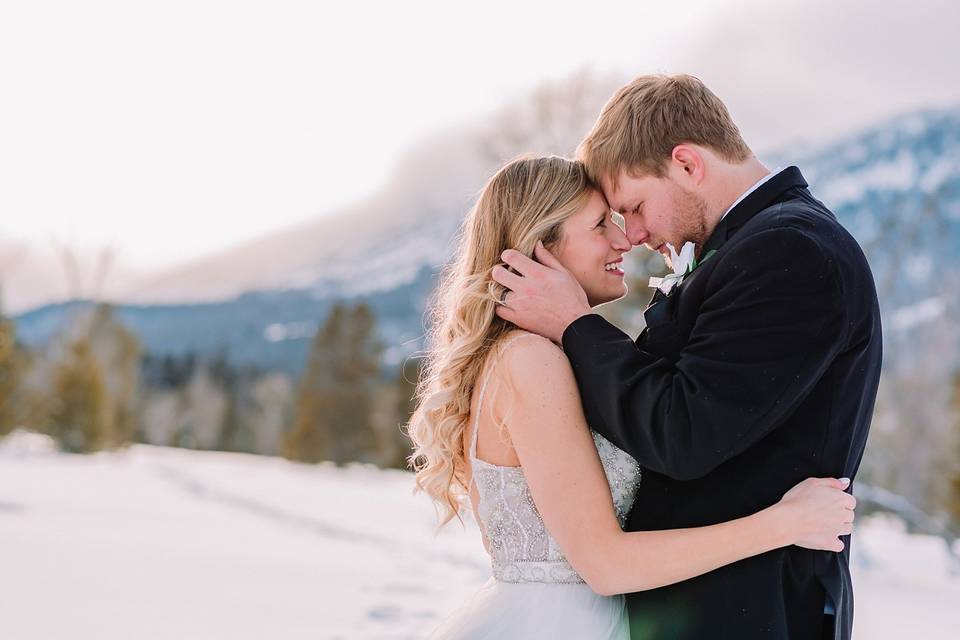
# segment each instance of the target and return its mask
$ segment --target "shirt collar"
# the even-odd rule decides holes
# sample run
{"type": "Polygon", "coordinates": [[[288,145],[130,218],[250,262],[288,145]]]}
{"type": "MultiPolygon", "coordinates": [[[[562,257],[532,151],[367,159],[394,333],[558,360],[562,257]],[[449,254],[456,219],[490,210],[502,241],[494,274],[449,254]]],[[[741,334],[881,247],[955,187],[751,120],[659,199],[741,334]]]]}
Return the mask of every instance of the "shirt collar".
{"type": "Polygon", "coordinates": [[[751,193],[753,192],[769,180],[781,172],[783,168],[778,166],[776,169],[764,176],[755,183],[744,192],[734,201],[723,215],[720,220],[723,220],[726,216],[732,210],[751,193]]]}

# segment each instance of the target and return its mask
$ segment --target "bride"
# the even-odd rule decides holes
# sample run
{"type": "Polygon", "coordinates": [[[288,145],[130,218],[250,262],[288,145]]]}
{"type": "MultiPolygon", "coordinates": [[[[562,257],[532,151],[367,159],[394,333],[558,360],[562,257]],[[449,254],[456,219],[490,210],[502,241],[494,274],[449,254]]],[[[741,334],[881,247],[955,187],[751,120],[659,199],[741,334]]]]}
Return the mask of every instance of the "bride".
{"type": "Polygon", "coordinates": [[[626,532],[622,530],[632,504],[641,470],[633,459],[587,427],[572,369],[561,348],[544,338],[520,331],[494,314],[503,289],[489,275],[505,249],[515,247],[529,256],[541,241],[578,280],[593,306],[619,299],[627,293],[620,262],[632,245],[612,219],[603,195],[593,187],[580,163],[556,157],[522,158],[506,165],[490,179],[464,224],[458,256],[441,285],[432,325],[431,346],[418,390],[418,406],[409,424],[417,486],[440,506],[443,525],[472,507],[491,560],[492,577],[470,601],[433,631],[436,638],[630,638],[623,593],[651,589],[691,578],[739,560],[789,544],[839,552],[844,546],[837,536],[851,534],[855,499],[843,491],[847,481],[810,478],[795,486],[776,504],[746,517],[712,526],[666,531],[626,532]]]}

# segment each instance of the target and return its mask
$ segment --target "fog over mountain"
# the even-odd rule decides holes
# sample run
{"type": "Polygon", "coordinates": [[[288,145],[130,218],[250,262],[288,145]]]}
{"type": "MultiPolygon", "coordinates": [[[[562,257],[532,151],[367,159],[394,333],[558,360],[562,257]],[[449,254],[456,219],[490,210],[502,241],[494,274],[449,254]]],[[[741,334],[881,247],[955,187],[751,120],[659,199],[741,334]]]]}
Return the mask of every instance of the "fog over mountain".
{"type": "MultiPolygon", "coordinates": [[[[477,127],[443,135],[426,142],[401,165],[389,187],[337,215],[276,234],[133,286],[119,314],[154,352],[228,349],[233,359],[294,371],[302,367],[307,341],[333,301],[344,299],[364,300],[374,307],[391,362],[422,344],[423,310],[439,267],[452,255],[455,233],[478,190],[495,167],[521,149],[570,152],[591,123],[596,104],[608,93],[610,83],[585,75],[577,83],[552,85],[477,127]]],[[[795,163],[805,172],[815,194],[830,206],[865,248],[876,276],[889,337],[912,332],[931,322],[955,316],[953,290],[960,258],[960,108],[908,113],[812,148],[795,147],[762,157],[771,168],[795,163]]],[[[49,337],[70,305],[53,305],[20,316],[19,335],[35,344],[49,337]]]]}
{"type": "MultiPolygon", "coordinates": [[[[908,7],[857,0],[788,0],[778,3],[744,0],[653,5],[599,0],[586,11],[568,12],[550,3],[497,0],[474,6],[430,0],[416,12],[404,7],[378,7],[373,22],[364,6],[296,3],[282,11],[215,0],[123,8],[95,0],[80,7],[60,1],[52,23],[48,4],[22,3],[5,12],[0,31],[0,78],[6,91],[0,106],[0,215],[0,283],[6,312],[20,313],[51,302],[96,295],[123,302],[219,300],[247,289],[310,281],[326,244],[354,236],[332,231],[340,222],[310,222],[356,210],[372,221],[373,210],[390,212],[403,180],[425,192],[411,163],[425,162],[438,177],[431,185],[448,194],[449,162],[459,166],[469,133],[508,100],[525,100],[531,87],[543,82],[567,82],[579,68],[619,75],[611,88],[640,73],[695,73],[725,100],[748,141],[761,153],[825,142],[897,114],[960,103],[957,75],[960,45],[954,36],[960,5],[946,0],[917,0],[908,7]],[[297,251],[264,249],[255,266],[243,257],[262,234],[286,228],[278,244],[297,251]],[[455,153],[434,153],[442,140],[455,153]],[[418,153],[403,152],[431,137],[418,153]],[[75,255],[65,261],[64,246],[75,255]]],[[[476,191],[478,179],[467,179],[465,192],[476,191]]],[[[590,120],[609,91],[591,105],[590,120]]],[[[379,217],[371,227],[387,230],[379,217]]]]}

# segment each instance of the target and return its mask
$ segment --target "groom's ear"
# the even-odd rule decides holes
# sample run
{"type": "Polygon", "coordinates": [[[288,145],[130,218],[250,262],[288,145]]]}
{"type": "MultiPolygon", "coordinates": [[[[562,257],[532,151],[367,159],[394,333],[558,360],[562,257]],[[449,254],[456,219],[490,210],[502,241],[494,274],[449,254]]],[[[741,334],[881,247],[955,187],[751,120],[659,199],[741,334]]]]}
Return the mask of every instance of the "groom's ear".
{"type": "Polygon", "coordinates": [[[702,149],[696,145],[686,143],[675,146],[672,152],[669,171],[674,174],[675,179],[684,182],[691,182],[698,185],[703,179],[705,171],[705,155],[702,149]]]}

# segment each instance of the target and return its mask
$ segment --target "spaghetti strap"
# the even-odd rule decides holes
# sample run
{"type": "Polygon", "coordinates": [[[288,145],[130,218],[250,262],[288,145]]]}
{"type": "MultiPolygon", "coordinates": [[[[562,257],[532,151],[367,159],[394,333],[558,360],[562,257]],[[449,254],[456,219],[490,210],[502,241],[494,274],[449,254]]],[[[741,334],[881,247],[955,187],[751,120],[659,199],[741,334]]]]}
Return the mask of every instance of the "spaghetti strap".
{"type": "MultiPolygon", "coordinates": [[[[485,393],[488,382],[496,363],[491,362],[483,378],[478,398],[476,414],[471,420],[472,424],[471,445],[470,443],[469,456],[471,462],[476,460],[476,450],[478,441],[479,427],[479,418],[482,410],[485,393]]],[[[496,347],[500,351],[496,356],[502,356],[510,344],[520,339],[527,337],[534,337],[540,339],[547,339],[537,334],[525,332],[519,335],[515,335],[496,347]]]]}

